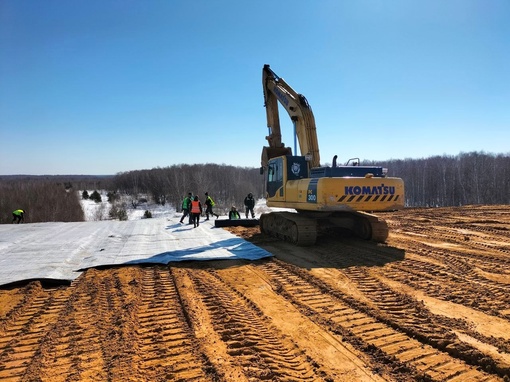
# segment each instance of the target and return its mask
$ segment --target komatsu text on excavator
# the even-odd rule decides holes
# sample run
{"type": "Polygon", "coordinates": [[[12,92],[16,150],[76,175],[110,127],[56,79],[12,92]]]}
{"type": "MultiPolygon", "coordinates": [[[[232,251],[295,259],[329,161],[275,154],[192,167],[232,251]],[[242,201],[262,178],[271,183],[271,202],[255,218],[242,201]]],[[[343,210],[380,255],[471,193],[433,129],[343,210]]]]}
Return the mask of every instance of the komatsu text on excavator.
{"type": "Polygon", "coordinates": [[[402,179],[386,176],[387,170],[376,166],[360,166],[358,161],[350,161],[345,165],[336,165],[336,154],[331,166],[321,166],[314,115],[308,102],[303,95],[296,92],[281,78],[276,75],[268,65],[264,65],[262,79],[269,134],[266,138],[270,145],[263,147],[261,161],[266,187],[266,202],[269,207],[289,208],[295,210],[265,213],[261,215],[259,222],[262,232],[290,241],[298,245],[311,245],[315,243],[318,233],[346,229],[364,239],[384,242],[388,235],[388,228],[385,221],[369,212],[398,210],[404,208],[404,185],[402,179]],[[282,141],[278,108],[279,102],[290,116],[299,143],[301,156],[293,155],[291,147],[285,147],[282,141]]]}

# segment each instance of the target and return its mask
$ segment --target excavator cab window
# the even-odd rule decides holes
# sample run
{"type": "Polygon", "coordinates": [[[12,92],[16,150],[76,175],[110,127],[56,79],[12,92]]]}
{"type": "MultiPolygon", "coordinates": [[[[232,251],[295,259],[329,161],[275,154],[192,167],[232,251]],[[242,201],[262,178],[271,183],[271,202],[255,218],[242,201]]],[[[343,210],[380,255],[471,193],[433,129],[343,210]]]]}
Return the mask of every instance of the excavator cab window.
{"type": "Polygon", "coordinates": [[[274,162],[270,162],[269,166],[268,167],[268,182],[282,182],[283,180],[282,162],[281,159],[279,160],[274,162]]]}
{"type": "Polygon", "coordinates": [[[271,159],[268,165],[267,191],[270,197],[275,195],[277,190],[283,186],[283,159],[281,158],[271,159]]]}

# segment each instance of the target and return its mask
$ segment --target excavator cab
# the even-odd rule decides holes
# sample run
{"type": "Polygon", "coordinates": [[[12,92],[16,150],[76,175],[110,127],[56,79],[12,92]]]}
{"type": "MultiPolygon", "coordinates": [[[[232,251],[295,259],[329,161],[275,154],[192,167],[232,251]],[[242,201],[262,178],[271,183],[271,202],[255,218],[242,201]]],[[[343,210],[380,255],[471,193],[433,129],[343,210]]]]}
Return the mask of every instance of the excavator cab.
{"type": "Polygon", "coordinates": [[[304,156],[299,156],[285,155],[287,156],[282,156],[269,160],[267,168],[267,184],[266,189],[268,198],[276,198],[284,201],[285,197],[285,190],[284,186],[287,181],[309,178],[308,164],[304,156]]]}

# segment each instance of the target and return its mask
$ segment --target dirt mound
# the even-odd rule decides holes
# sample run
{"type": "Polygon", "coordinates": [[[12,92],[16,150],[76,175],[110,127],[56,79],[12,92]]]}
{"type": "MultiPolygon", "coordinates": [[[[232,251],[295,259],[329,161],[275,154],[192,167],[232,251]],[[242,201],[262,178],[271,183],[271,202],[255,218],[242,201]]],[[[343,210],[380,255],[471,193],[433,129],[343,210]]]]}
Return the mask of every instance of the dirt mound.
{"type": "Polygon", "coordinates": [[[135,266],[86,271],[69,286],[56,287],[35,282],[19,287],[0,290],[0,381],[164,381],[446,381],[509,381],[510,374],[510,206],[470,206],[461,208],[411,209],[383,215],[391,228],[387,244],[364,242],[347,237],[320,237],[316,246],[302,248],[261,235],[257,227],[232,227],[226,228],[274,254],[274,258],[257,261],[228,261],[177,263],[166,266],[135,266]]]}

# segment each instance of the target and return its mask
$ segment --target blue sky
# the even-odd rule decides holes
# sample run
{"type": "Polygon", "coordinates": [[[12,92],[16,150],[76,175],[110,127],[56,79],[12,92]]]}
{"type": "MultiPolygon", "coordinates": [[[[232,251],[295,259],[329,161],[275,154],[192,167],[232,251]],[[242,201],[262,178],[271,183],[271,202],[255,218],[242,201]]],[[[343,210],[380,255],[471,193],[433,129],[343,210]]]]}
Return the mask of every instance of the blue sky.
{"type": "MultiPolygon", "coordinates": [[[[510,153],[510,2],[506,0],[431,0],[285,1],[184,0],[148,1],[108,0],[1,0],[0,11],[0,174],[107,174],[187,163],[213,163],[252,167],[260,167],[260,154],[268,131],[262,93],[262,66],[268,64],[298,92],[306,95],[315,115],[322,163],[330,162],[336,153],[339,164],[353,157],[370,160],[421,158],[437,155],[456,155],[462,152],[510,153]]],[[[284,142],[293,148],[292,124],[283,108],[280,113],[284,142]]]]}

